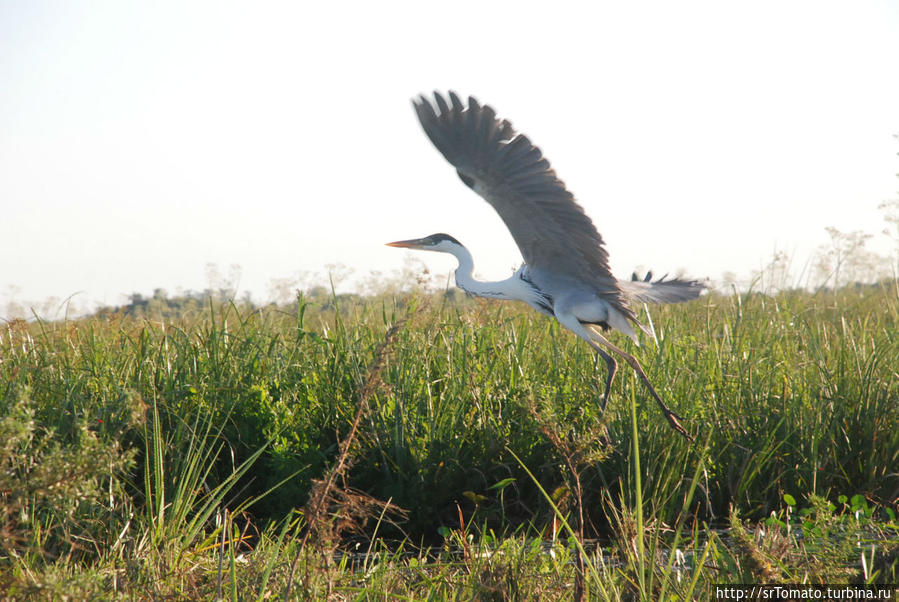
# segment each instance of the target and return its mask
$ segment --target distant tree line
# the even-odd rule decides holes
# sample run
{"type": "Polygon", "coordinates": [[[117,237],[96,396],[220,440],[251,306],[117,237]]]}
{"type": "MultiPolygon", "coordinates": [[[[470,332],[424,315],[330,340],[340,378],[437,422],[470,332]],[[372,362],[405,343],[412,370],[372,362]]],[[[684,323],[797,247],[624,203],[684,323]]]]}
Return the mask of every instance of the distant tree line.
{"type": "Polygon", "coordinates": [[[155,288],[151,297],[147,297],[140,293],[136,292],[129,295],[127,303],[117,306],[104,306],[96,310],[93,315],[100,317],[124,316],[157,319],[172,319],[192,313],[208,311],[210,305],[219,306],[224,303],[233,303],[243,309],[256,309],[256,305],[252,300],[248,291],[238,300],[232,299],[233,290],[223,289],[212,289],[208,288],[202,291],[195,291],[189,290],[170,297],[164,288],[155,288]]]}

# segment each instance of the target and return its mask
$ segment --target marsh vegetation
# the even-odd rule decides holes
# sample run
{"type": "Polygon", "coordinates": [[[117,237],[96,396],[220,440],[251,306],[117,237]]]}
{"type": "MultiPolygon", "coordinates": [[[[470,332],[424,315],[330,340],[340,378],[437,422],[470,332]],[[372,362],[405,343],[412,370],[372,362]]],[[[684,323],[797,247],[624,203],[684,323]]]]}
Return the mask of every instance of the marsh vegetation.
{"type": "Polygon", "coordinates": [[[650,318],[659,343],[633,347],[651,378],[697,439],[692,445],[668,426],[635,376],[622,369],[606,413],[597,411],[601,381],[590,349],[554,323],[521,307],[436,293],[306,299],[265,309],[215,300],[175,317],[109,312],[76,320],[8,322],[0,335],[0,543],[0,587],[12,597],[268,598],[290,592],[291,598],[434,599],[468,597],[565,599],[706,598],[716,582],[897,582],[899,471],[899,299],[894,281],[881,284],[810,292],[715,294],[681,306],[654,307],[650,318]]]}

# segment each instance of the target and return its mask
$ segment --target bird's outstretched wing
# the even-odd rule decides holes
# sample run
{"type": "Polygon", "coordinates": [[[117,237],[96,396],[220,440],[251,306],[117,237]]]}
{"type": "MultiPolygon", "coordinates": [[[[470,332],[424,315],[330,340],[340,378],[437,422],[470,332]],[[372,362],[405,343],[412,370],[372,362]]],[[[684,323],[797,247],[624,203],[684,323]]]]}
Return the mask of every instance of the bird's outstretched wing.
{"type": "Polygon", "coordinates": [[[494,207],[508,228],[529,267],[582,283],[612,302],[632,318],[616,279],[612,276],[602,238],[592,222],[556,174],[540,150],[524,135],[516,133],[509,121],[497,119],[494,109],[469,96],[467,106],[450,90],[448,100],[435,91],[433,103],[423,95],[412,102],[428,138],[455,168],[460,178],[494,207]]]}

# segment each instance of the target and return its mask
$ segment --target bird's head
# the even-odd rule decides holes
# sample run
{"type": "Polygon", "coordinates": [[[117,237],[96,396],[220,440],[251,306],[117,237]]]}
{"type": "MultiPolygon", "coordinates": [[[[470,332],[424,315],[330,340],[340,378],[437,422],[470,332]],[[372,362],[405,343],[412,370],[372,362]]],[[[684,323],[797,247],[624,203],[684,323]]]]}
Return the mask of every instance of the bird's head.
{"type": "Polygon", "coordinates": [[[456,250],[463,247],[457,240],[448,234],[441,233],[437,233],[426,237],[418,239],[405,240],[387,243],[387,246],[422,250],[452,253],[456,250]]]}

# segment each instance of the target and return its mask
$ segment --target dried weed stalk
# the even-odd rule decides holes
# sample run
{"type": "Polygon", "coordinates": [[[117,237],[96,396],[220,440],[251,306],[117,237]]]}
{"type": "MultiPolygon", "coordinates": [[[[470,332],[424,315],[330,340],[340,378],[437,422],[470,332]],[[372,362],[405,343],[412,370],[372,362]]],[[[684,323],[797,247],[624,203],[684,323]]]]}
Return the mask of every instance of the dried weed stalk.
{"type": "MultiPolygon", "coordinates": [[[[389,501],[382,501],[349,486],[345,476],[355,461],[353,450],[362,420],[369,410],[369,400],[384,384],[381,377],[387,357],[398,333],[408,320],[404,318],[390,328],[377,348],[363,385],[354,419],[350,431],[340,442],[337,461],[321,479],[314,480],[309,498],[304,508],[306,531],[291,565],[283,600],[289,599],[297,564],[302,552],[306,551],[308,557],[310,540],[325,558],[330,558],[340,539],[341,533],[350,532],[361,532],[367,520],[391,516],[403,518],[405,511],[389,501]]],[[[306,582],[308,590],[310,562],[306,561],[306,582]]]]}

